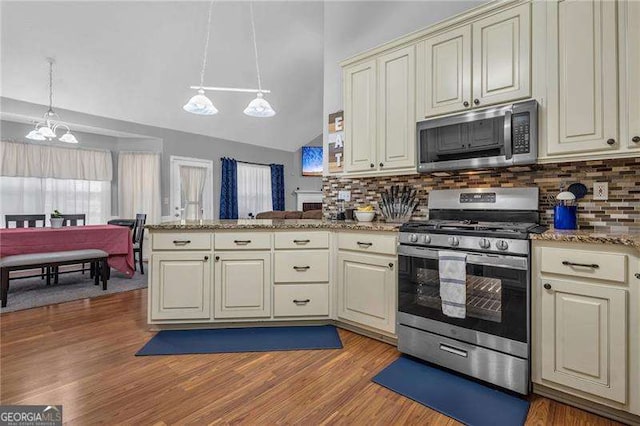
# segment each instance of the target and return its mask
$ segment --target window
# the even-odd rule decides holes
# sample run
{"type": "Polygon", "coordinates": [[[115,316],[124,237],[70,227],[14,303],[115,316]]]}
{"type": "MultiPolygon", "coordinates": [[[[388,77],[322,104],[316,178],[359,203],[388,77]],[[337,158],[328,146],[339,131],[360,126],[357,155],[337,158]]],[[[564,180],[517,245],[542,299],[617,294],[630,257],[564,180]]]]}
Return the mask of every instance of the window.
{"type": "Polygon", "coordinates": [[[250,212],[255,216],[258,213],[273,210],[272,203],[272,193],[271,170],[270,166],[257,165],[237,162],[237,185],[238,207],[238,218],[247,218],[250,212]]]}

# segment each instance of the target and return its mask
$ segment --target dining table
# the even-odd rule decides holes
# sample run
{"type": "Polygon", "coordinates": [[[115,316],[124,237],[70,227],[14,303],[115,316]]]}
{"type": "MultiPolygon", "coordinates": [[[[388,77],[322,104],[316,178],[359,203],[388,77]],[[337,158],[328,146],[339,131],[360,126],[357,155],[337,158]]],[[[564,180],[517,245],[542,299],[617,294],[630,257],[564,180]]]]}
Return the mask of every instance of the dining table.
{"type": "Polygon", "coordinates": [[[39,253],[46,253],[72,250],[95,249],[103,250],[108,253],[108,263],[110,267],[123,273],[130,278],[134,275],[134,261],[131,231],[129,227],[105,224],[105,225],[67,226],[59,228],[42,227],[38,228],[10,228],[0,229],[0,258],[13,255],[39,253]]]}

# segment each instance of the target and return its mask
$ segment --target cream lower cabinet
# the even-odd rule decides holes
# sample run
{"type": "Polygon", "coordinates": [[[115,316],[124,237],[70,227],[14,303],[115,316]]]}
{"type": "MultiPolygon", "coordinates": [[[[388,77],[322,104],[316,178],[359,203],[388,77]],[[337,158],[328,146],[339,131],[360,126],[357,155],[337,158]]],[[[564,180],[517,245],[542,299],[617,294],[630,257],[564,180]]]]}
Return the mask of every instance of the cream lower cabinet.
{"type": "Polygon", "coordinates": [[[214,295],[214,315],[215,319],[234,318],[265,318],[271,316],[271,253],[267,251],[240,251],[236,252],[215,252],[214,295]]]}
{"type": "Polygon", "coordinates": [[[389,256],[381,256],[340,251],[338,255],[338,276],[337,280],[338,318],[350,321],[363,326],[391,334],[395,334],[396,295],[396,258],[389,256]]]}
{"type": "Polygon", "coordinates": [[[195,252],[164,252],[162,253],[153,253],[151,257],[151,308],[150,312],[151,320],[208,320],[211,316],[211,261],[209,253],[195,252]]]}

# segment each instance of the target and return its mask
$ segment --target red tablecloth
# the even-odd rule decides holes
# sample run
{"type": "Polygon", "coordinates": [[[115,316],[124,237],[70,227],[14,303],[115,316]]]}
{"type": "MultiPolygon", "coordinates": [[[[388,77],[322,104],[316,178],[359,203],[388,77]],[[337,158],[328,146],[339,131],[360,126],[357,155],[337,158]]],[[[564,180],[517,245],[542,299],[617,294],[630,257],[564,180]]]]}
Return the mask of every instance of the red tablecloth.
{"type": "Polygon", "coordinates": [[[51,228],[22,228],[0,229],[0,257],[21,254],[52,252],[71,250],[94,249],[99,249],[109,253],[108,262],[111,267],[131,277],[134,272],[134,264],[132,240],[129,228],[115,225],[89,225],[85,226],[65,227],[55,229],[51,228]]]}

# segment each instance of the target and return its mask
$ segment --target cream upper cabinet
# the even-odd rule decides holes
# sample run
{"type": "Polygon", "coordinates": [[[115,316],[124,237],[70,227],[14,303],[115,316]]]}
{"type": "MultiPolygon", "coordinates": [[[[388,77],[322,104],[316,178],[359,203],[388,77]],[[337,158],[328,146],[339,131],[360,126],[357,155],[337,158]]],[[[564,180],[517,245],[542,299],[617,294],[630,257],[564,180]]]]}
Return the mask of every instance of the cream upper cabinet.
{"type": "Polygon", "coordinates": [[[547,6],[547,82],[548,97],[547,112],[547,155],[615,151],[619,149],[618,81],[617,2],[596,0],[566,1],[548,1],[547,6]]]}
{"type": "Polygon", "coordinates": [[[624,3],[627,9],[624,28],[627,33],[623,32],[626,43],[626,75],[627,89],[620,94],[626,102],[627,112],[627,125],[628,131],[625,136],[627,148],[635,150],[640,149],[640,24],[640,1],[629,1],[624,3]]]}
{"type": "Polygon", "coordinates": [[[271,252],[249,251],[244,252],[216,252],[215,261],[214,297],[215,303],[214,315],[215,319],[224,318],[258,318],[271,316],[271,252]]]}
{"type": "Polygon", "coordinates": [[[471,59],[471,26],[467,25],[420,42],[417,47],[417,120],[419,121],[431,116],[450,113],[466,109],[471,107],[471,78],[472,74],[471,59]]]}
{"type": "Polygon", "coordinates": [[[179,320],[183,319],[196,320],[209,320],[211,315],[211,265],[210,254],[198,252],[166,252],[162,253],[154,253],[151,258],[151,273],[150,296],[151,307],[150,316],[152,320],[179,320]]]}
{"type": "Polygon", "coordinates": [[[370,170],[376,167],[377,144],[376,139],[376,108],[377,104],[376,97],[376,88],[377,76],[375,59],[344,69],[344,105],[345,123],[349,123],[345,127],[345,170],[349,172],[370,170]]]}
{"type": "Polygon", "coordinates": [[[541,296],[541,371],[542,379],[547,380],[624,404],[627,399],[627,317],[626,290],[609,286],[603,286],[565,280],[547,279],[541,278],[539,282],[544,286],[541,296]]]}
{"type": "Polygon", "coordinates": [[[531,48],[531,28],[530,4],[527,3],[489,16],[472,24],[473,40],[473,105],[481,107],[531,96],[531,68],[530,64],[531,48]]]}
{"type": "Polygon", "coordinates": [[[378,151],[378,166],[380,170],[410,167],[415,167],[416,136],[415,125],[415,47],[411,45],[384,55],[377,59],[378,78],[379,82],[378,98],[378,135],[377,139],[378,151]]]}
{"type": "Polygon", "coordinates": [[[338,255],[338,317],[356,323],[395,335],[396,289],[396,276],[395,267],[396,259],[392,257],[352,253],[340,251],[338,255]]]}

